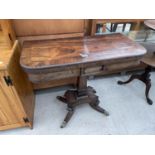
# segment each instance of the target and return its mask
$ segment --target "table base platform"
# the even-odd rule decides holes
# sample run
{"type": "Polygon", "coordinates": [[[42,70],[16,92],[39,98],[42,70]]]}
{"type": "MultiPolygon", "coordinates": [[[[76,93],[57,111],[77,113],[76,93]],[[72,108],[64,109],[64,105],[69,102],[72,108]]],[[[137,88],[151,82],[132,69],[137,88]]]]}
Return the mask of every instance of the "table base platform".
{"type": "Polygon", "coordinates": [[[64,128],[71,118],[74,113],[75,107],[80,104],[87,103],[95,110],[101,113],[102,113],[107,116],[110,114],[104,109],[99,106],[99,100],[97,95],[95,95],[96,91],[91,87],[89,86],[84,90],[79,90],[81,91],[75,90],[67,90],[62,98],[62,96],[57,96],[57,99],[67,104],[67,110],[68,112],[61,126],[61,128],[64,128]]]}
{"type": "Polygon", "coordinates": [[[145,72],[139,75],[137,74],[133,74],[128,80],[123,82],[124,81],[118,81],[119,86],[120,85],[127,84],[134,80],[135,79],[137,79],[143,82],[146,86],[145,95],[146,95],[146,99],[148,104],[151,105],[153,104],[153,102],[149,97],[149,93],[151,86],[150,71],[151,73],[152,67],[151,66],[147,66],[145,69],[145,72]]]}

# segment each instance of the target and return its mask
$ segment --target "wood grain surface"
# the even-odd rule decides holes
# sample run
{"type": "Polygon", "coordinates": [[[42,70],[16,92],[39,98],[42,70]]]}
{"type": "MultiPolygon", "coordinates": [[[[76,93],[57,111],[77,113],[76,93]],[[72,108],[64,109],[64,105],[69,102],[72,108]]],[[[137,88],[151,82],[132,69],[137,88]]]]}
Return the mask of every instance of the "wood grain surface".
{"type": "MultiPolygon", "coordinates": [[[[20,55],[21,47],[20,49],[19,43],[20,42],[16,41],[13,47],[13,53],[11,58],[7,66],[7,71],[11,78],[13,82],[13,84],[12,88],[20,103],[21,107],[22,110],[23,108],[23,112],[25,115],[29,120],[30,121],[26,124],[31,127],[33,126],[33,117],[34,111],[35,97],[33,91],[32,85],[28,80],[28,78],[24,71],[22,69],[19,63],[20,55]]],[[[24,118],[24,115],[23,116],[24,118]]]]}
{"type": "Polygon", "coordinates": [[[19,63],[20,56],[20,52],[21,50],[18,41],[15,41],[15,42],[11,50],[8,50],[0,51],[0,61],[3,62],[3,65],[0,65],[0,130],[4,130],[13,128],[22,127],[28,126],[32,128],[33,123],[34,103],[34,95],[31,83],[28,80],[27,76],[22,69],[19,63]],[[5,79],[7,78],[5,77],[9,77],[12,82],[9,86],[5,79]],[[23,118],[28,118],[29,122],[25,122],[23,118]]]}
{"type": "Polygon", "coordinates": [[[9,45],[8,47],[8,44],[4,36],[3,32],[0,31],[0,70],[5,70],[7,65],[8,64],[10,59],[12,55],[12,47],[11,49],[9,45]]]}
{"type": "Polygon", "coordinates": [[[10,49],[11,49],[16,39],[15,33],[13,28],[12,27],[11,20],[9,19],[0,19],[0,23],[3,34],[3,36],[5,40],[5,42],[10,49]]]}
{"type": "Polygon", "coordinates": [[[20,61],[21,66],[28,72],[34,71],[38,69],[42,69],[55,68],[63,69],[65,67],[69,67],[74,66],[83,67],[84,63],[85,64],[100,62],[104,62],[106,61],[131,58],[143,56],[146,52],[145,48],[129,39],[125,36],[121,34],[109,34],[109,35],[89,37],[82,38],[62,39],[51,40],[37,41],[30,41],[24,42],[22,51],[20,61]]]}
{"type": "Polygon", "coordinates": [[[19,103],[16,98],[13,91],[12,91],[11,87],[8,87],[5,82],[3,77],[4,77],[6,73],[4,71],[0,71],[0,131],[2,126],[10,125],[11,124],[22,123],[21,119],[22,117],[21,118],[22,113],[21,115],[21,110],[19,104],[19,103]]]}
{"type": "Polygon", "coordinates": [[[84,31],[84,19],[14,19],[13,18],[12,23],[13,26],[17,37],[30,36],[46,35],[59,34],[77,33],[85,32],[84,31]]]}

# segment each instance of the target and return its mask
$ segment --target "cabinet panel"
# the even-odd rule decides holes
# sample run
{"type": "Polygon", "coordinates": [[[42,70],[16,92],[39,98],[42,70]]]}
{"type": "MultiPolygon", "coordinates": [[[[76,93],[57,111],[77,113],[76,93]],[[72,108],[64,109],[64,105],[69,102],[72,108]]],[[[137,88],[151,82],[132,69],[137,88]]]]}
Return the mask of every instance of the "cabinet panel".
{"type": "Polygon", "coordinates": [[[84,31],[84,19],[48,19],[14,19],[13,21],[12,19],[12,24],[15,30],[16,35],[17,37],[30,36],[46,35],[59,34],[77,33],[83,33],[84,31]]]}
{"type": "Polygon", "coordinates": [[[4,79],[5,73],[4,71],[0,71],[0,126],[4,126],[7,125],[20,123],[22,124],[24,123],[22,119],[23,118],[23,114],[21,112],[21,108],[20,110],[19,104],[17,100],[11,87],[7,85],[4,79]]]}
{"type": "Polygon", "coordinates": [[[23,112],[25,116],[28,120],[27,125],[30,125],[28,126],[32,127],[33,118],[34,110],[34,99],[35,99],[32,86],[30,82],[29,83],[27,75],[24,72],[20,66],[19,62],[20,56],[20,47],[18,41],[16,41],[13,47],[13,51],[14,51],[11,58],[9,64],[8,62],[7,70],[7,74],[10,76],[13,83],[12,90],[13,88],[14,95],[20,104],[19,105],[19,106],[21,110],[20,112],[23,112]]]}

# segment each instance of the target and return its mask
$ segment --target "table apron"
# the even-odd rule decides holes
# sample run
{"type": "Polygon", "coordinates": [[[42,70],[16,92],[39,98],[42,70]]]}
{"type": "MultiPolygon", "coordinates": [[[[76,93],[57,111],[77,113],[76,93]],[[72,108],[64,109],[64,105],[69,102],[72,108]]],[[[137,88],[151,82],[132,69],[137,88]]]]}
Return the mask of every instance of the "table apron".
{"type": "Polygon", "coordinates": [[[50,71],[45,73],[39,72],[41,73],[29,73],[28,76],[31,82],[36,83],[44,82],[58,79],[62,79],[66,78],[82,76],[97,75],[103,74],[107,72],[114,71],[119,69],[124,70],[122,69],[126,69],[137,66],[141,63],[140,62],[139,60],[131,60],[129,61],[116,63],[106,64],[105,63],[91,67],[87,67],[80,69],[82,68],[73,68],[75,69],[68,68],[64,68],[64,70],[62,71],[50,71]],[[82,69],[82,73],[81,71],[82,69]]]}

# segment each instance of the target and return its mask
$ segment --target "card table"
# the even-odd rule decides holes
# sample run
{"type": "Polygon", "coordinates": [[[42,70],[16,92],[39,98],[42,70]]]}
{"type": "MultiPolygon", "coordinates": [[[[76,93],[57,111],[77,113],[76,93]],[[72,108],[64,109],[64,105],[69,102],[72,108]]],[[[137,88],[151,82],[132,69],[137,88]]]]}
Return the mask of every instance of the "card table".
{"type": "Polygon", "coordinates": [[[99,98],[96,94],[95,89],[90,86],[87,86],[87,77],[91,75],[98,75],[109,70],[113,69],[117,66],[124,68],[133,66],[140,63],[140,59],[146,54],[146,49],[123,35],[118,33],[119,34],[112,34],[100,36],[74,38],[49,40],[35,41],[25,41],[22,49],[20,61],[21,66],[27,74],[31,82],[36,83],[53,80],[54,79],[62,79],[68,77],[78,77],[78,84],[76,89],[67,90],[63,96],[57,96],[57,99],[65,103],[66,103],[68,112],[61,126],[62,128],[65,127],[75,111],[75,107],[80,104],[87,103],[94,109],[99,112],[107,116],[110,114],[107,111],[99,106],[99,98]]]}

